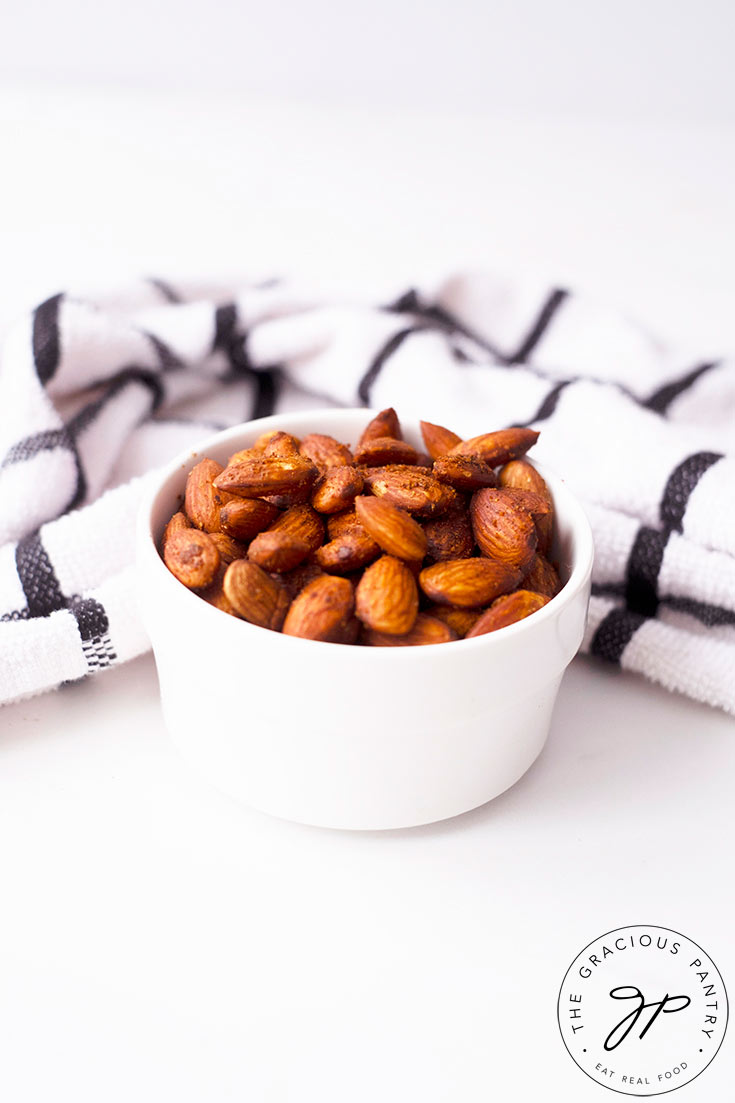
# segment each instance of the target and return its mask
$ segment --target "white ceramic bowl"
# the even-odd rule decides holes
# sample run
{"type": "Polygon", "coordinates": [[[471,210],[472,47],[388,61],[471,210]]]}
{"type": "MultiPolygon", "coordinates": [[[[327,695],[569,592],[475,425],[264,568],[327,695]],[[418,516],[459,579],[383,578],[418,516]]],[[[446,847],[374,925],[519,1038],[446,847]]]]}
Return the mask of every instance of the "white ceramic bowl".
{"type": "MultiPolygon", "coordinates": [[[[137,535],[141,609],[155,652],[165,722],[182,755],[211,783],[255,807],[280,817],[314,825],[355,829],[383,829],[418,825],[447,818],[481,805],[511,786],[533,763],[545,743],[561,676],[581,644],[589,595],[593,548],[590,527],[580,505],[558,478],[542,470],[554,497],[557,516],[556,556],[566,585],[557,597],[526,620],[481,637],[439,645],[396,648],[371,648],[310,641],[271,632],[222,613],[185,588],[168,572],[157,551],[164,525],[181,502],[188,470],[204,455],[223,463],[233,451],[249,446],[264,431],[277,427],[301,436],[317,430],[354,444],[373,413],[367,410],[333,409],[267,418],[218,433],[169,466],[141,505],[137,535]]],[[[418,426],[404,424],[406,438],[419,445],[418,426]]]]}

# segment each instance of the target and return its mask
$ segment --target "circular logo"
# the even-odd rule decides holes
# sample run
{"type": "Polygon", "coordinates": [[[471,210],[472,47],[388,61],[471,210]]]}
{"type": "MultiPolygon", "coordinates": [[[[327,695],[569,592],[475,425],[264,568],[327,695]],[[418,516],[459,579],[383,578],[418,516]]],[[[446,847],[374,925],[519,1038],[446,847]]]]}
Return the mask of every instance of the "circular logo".
{"type": "Polygon", "coordinates": [[[692,1081],[712,1061],[722,1043],[728,1020],[728,999],[722,978],[712,959],[695,942],[672,930],[656,926],[637,925],[616,929],[595,939],[576,956],[563,979],[558,1001],[559,1026],[566,1048],[580,1069],[598,1083],[620,1093],[635,1096],[651,1096],[667,1093],[692,1081]]]}

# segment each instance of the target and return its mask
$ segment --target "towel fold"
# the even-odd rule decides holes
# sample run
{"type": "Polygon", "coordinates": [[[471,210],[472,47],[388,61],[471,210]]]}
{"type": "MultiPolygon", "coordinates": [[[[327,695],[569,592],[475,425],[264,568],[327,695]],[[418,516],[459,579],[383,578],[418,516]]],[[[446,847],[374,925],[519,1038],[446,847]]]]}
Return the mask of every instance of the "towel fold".
{"type": "Polygon", "coordinates": [[[101,296],[59,294],[42,303],[7,335],[0,366],[0,702],[36,693],[125,661],[149,647],[135,610],[133,518],[144,485],[158,467],[214,430],[267,414],[326,405],[395,406],[402,416],[442,422],[463,436],[511,425],[529,425],[542,431],[533,455],[563,476],[586,505],[595,536],[596,560],[585,650],[697,699],[735,713],[735,360],[697,361],[649,336],[642,327],[565,290],[468,273],[428,286],[380,295],[281,280],[235,286],[185,285],[150,279],[101,296]]]}

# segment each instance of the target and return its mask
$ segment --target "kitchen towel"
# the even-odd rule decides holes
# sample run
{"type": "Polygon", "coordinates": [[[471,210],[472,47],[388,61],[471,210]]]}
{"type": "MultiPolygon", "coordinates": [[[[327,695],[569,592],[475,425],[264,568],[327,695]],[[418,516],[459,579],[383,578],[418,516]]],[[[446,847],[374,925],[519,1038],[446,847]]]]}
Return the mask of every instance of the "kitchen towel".
{"type": "Polygon", "coordinates": [[[561,475],[585,503],[594,531],[597,556],[584,650],[709,704],[735,712],[735,361],[729,359],[699,361],[651,337],[636,323],[563,289],[467,273],[424,286],[365,292],[279,280],[206,285],[150,279],[108,292],[58,294],[42,303],[9,332],[0,360],[0,701],[4,702],[82,678],[140,654],[149,647],[135,607],[134,515],[144,485],[156,468],[215,429],[275,412],[328,405],[396,406],[400,416],[438,421],[464,436],[512,425],[531,425],[542,432],[533,454],[561,475]]]}

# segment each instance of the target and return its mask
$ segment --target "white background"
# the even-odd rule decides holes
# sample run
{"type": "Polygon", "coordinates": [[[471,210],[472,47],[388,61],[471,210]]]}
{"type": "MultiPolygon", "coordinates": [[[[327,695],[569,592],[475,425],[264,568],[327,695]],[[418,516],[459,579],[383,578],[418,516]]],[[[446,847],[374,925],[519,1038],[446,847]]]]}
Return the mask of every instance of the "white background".
{"type": "MultiPolygon", "coordinates": [[[[572,957],[595,936],[620,924],[646,922],[677,928],[703,945],[735,991],[732,867],[735,728],[731,719],[579,659],[568,672],[546,751],[523,781],[488,807],[444,825],[380,836],[317,832],[269,820],[204,789],[177,760],[161,727],[153,665],[148,657],[89,683],[0,711],[0,1095],[9,1101],[92,1100],[442,1101],[611,1099],[573,1067],[554,1021],[557,989],[572,957]]],[[[70,1],[8,10],[0,47],[0,324],[51,290],[139,273],[293,271],[397,278],[468,265],[538,272],[605,298],[706,357],[735,346],[735,85],[730,76],[734,8],[727,3],[626,3],[357,5],[95,4],[70,1]]],[[[732,1040],[686,1094],[686,1099],[727,1103],[735,1076],[732,1040]]]]}

